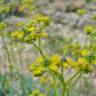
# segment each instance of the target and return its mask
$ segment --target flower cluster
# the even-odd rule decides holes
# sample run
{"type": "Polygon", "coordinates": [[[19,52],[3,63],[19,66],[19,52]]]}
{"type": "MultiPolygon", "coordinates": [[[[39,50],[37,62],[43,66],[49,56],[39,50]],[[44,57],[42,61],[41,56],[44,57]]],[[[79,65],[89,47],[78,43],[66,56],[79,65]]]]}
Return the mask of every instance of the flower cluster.
{"type": "Polygon", "coordinates": [[[52,70],[59,72],[61,70],[59,70],[62,66],[63,64],[63,68],[66,69],[70,68],[76,71],[78,71],[85,74],[85,73],[87,74],[93,71],[94,71],[94,67],[96,64],[96,54],[95,56],[96,50],[96,45],[95,43],[93,47],[92,47],[90,42],[89,44],[85,46],[80,46],[82,45],[78,42],[75,43],[71,42],[71,44],[67,45],[67,43],[64,47],[64,55],[65,59],[63,60],[64,59],[60,57],[62,56],[57,55],[49,56],[50,57],[46,56],[45,57],[41,56],[36,59],[36,60],[35,64],[31,64],[31,66],[29,68],[31,72],[32,72],[34,76],[40,76],[47,71],[48,71],[48,67],[49,68],[52,70]]]}
{"type": "Polygon", "coordinates": [[[8,1],[4,0],[0,0],[0,14],[6,14],[4,15],[8,14],[12,15],[16,12],[14,11],[18,12],[15,14],[20,13],[27,13],[25,12],[29,13],[27,12],[32,11],[36,9],[36,5],[35,7],[34,2],[36,0],[15,0],[11,1],[11,0],[8,1]]]}
{"type": "Polygon", "coordinates": [[[4,3],[6,1],[4,0],[0,0],[0,14],[4,14],[9,12],[10,10],[10,6],[9,5],[4,3]]]}
{"type": "Polygon", "coordinates": [[[93,26],[89,25],[91,26],[86,26],[85,25],[84,30],[87,34],[91,34],[96,35],[96,26],[93,26]]]}
{"type": "Polygon", "coordinates": [[[94,44],[93,48],[92,48],[91,44],[84,46],[86,47],[80,46],[80,43],[76,43],[72,45],[69,45],[68,47],[68,45],[64,47],[64,55],[65,55],[67,59],[65,63],[64,64],[64,68],[67,69],[65,68],[70,68],[74,69],[78,71],[78,70],[85,73],[88,73],[94,70],[94,67],[96,64],[95,60],[96,62],[96,55],[95,54],[96,50],[95,52],[96,47],[94,44]]]}
{"type": "Polygon", "coordinates": [[[50,22],[50,21],[49,17],[48,17],[43,14],[36,14],[32,20],[27,24],[25,24],[25,25],[21,27],[21,25],[24,25],[22,23],[18,23],[19,26],[20,24],[20,28],[14,32],[11,33],[13,34],[11,34],[13,38],[19,40],[19,41],[23,41],[29,43],[31,43],[36,40],[43,37],[47,37],[48,35],[47,31],[46,33],[44,29],[48,26],[49,26],[50,22]]]}
{"type": "Polygon", "coordinates": [[[19,5],[20,3],[19,10],[21,12],[25,10],[30,10],[28,11],[35,9],[35,8],[34,4],[33,6],[34,0],[20,0],[19,5]]]}
{"type": "Polygon", "coordinates": [[[10,6],[6,6],[2,5],[4,6],[0,6],[0,14],[8,13],[10,10],[10,6]]]}
{"type": "Polygon", "coordinates": [[[4,30],[6,28],[6,24],[2,22],[0,24],[0,31],[4,30]]]}
{"type": "Polygon", "coordinates": [[[0,35],[3,35],[4,34],[3,30],[4,31],[5,28],[6,30],[7,25],[3,22],[1,22],[0,25],[0,35]]]}
{"type": "Polygon", "coordinates": [[[92,64],[90,64],[90,62],[85,58],[81,57],[77,58],[77,60],[72,59],[74,58],[68,57],[66,63],[64,63],[64,68],[71,68],[75,70],[76,71],[83,72],[84,73],[88,73],[92,72],[94,68],[92,64]]]}
{"type": "Polygon", "coordinates": [[[85,15],[87,12],[85,9],[78,9],[77,12],[78,15],[81,16],[85,15]]]}
{"type": "Polygon", "coordinates": [[[37,58],[36,62],[34,63],[36,64],[31,64],[29,67],[29,69],[32,73],[34,76],[40,76],[47,71],[49,70],[47,69],[55,70],[53,71],[58,71],[58,69],[59,69],[61,64],[61,60],[59,55],[55,54],[55,55],[50,56],[52,57],[45,57],[45,58],[41,56],[37,58]]]}
{"type": "Polygon", "coordinates": [[[39,91],[41,90],[37,89],[35,90],[29,95],[27,96],[45,96],[45,94],[39,91]]]}

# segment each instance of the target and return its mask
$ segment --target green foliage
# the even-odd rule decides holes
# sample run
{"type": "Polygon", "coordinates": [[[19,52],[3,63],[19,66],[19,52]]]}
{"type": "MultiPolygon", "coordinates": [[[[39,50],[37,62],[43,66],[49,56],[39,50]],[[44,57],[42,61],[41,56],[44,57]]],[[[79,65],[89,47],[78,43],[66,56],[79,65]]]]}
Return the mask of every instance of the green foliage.
{"type": "Polygon", "coordinates": [[[85,0],[86,3],[90,3],[94,1],[95,0],[85,0]]]}

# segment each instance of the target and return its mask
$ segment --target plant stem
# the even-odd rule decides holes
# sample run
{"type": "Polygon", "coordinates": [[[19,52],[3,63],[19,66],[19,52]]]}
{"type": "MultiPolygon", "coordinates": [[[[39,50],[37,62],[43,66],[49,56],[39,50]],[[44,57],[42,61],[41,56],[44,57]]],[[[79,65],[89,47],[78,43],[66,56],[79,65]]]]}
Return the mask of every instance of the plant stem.
{"type": "Polygon", "coordinates": [[[66,85],[63,77],[62,84],[62,96],[65,96],[66,89],[66,85]]]}
{"type": "Polygon", "coordinates": [[[41,48],[33,42],[32,43],[34,46],[39,52],[44,59],[45,57],[43,53],[41,48]]]}
{"type": "Polygon", "coordinates": [[[40,48],[41,46],[41,41],[39,37],[38,39],[38,44],[40,48]]]}
{"type": "MultiPolygon", "coordinates": [[[[4,31],[1,36],[3,44],[3,46],[7,55],[8,62],[11,63],[11,59],[10,54],[8,50],[8,49],[5,38],[4,33],[4,31]]],[[[5,14],[2,14],[3,20],[5,19],[5,14]]]]}
{"type": "Polygon", "coordinates": [[[5,38],[2,34],[2,38],[3,46],[7,55],[8,62],[11,63],[10,53],[9,53],[6,43],[5,38]]]}
{"type": "Polygon", "coordinates": [[[63,82],[62,86],[63,84],[62,89],[62,96],[64,96],[65,92],[66,87],[65,89],[66,86],[63,75],[63,63],[61,61],[61,72],[63,81],[62,84],[63,82]]]}
{"type": "Polygon", "coordinates": [[[66,81],[66,83],[70,83],[78,74],[78,72],[75,73],[75,74],[66,81]]]}
{"type": "Polygon", "coordinates": [[[61,73],[63,77],[63,63],[61,61],[61,73]]]}
{"type": "Polygon", "coordinates": [[[80,78],[82,74],[79,74],[75,81],[73,82],[72,83],[71,87],[75,85],[78,81],[80,78]]]}
{"type": "Polygon", "coordinates": [[[56,96],[59,96],[58,91],[58,89],[56,85],[56,79],[53,73],[51,73],[53,80],[54,87],[56,96]]]}

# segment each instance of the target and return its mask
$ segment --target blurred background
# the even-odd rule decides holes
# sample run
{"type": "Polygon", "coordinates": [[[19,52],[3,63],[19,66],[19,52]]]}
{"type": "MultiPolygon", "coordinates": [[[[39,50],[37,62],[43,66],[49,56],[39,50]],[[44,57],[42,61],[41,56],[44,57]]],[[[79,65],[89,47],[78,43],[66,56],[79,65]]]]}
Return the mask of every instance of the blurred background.
{"type": "MultiPolygon", "coordinates": [[[[93,19],[91,19],[93,15],[96,16],[96,0],[0,0],[0,23],[3,22],[7,24],[6,28],[2,31],[2,27],[0,24],[0,96],[55,96],[54,94],[54,90],[51,85],[50,87],[50,91],[46,93],[46,89],[47,91],[49,90],[47,85],[50,83],[47,83],[52,81],[47,77],[49,76],[44,76],[42,80],[42,78],[33,78],[31,74],[28,70],[28,66],[35,60],[38,55],[37,51],[35,50],[31,44],[26,44],[13,41],[11,37],[10,38],[10,33],[18,28],[18,22],[28,23],[33,17],[34,13],[42,13],[51,18],[51,22],[50,26],[46,29],[49,35],[47,39],[42,40],[42,45],[44,49],[49,54],[57,53],[61,55],[63,54],[64,56],[64,48],[69,45],[72,46],[74,42],[78,42],[83,45],[86,44],[86,35],[83,29],[84,25],[96,25],[96,20],[95,23],[93,19]],[[78,9],[82,9],[87,10],[87,13],[85,14],[81,17],[81,16],[77,14],[78,9]]],[[[77,86],[71,89],[70,91],[72,95],[69,96],[96,96],[96,76],[95,72],[92,74],[86,75],[80,82],[77,86]]]]}

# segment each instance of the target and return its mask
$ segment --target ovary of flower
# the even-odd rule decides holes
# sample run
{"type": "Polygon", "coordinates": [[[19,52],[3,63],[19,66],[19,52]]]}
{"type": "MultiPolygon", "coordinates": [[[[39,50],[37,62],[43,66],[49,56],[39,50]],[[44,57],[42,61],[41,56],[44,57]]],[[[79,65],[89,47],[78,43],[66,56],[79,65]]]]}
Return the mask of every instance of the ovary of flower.
{"type": "Polygon", "coordinates": [[[38,57],[36,60],[36,62],[41,64],[44,63],[44,59],[41,55],[41,57],[38,57]]]}

